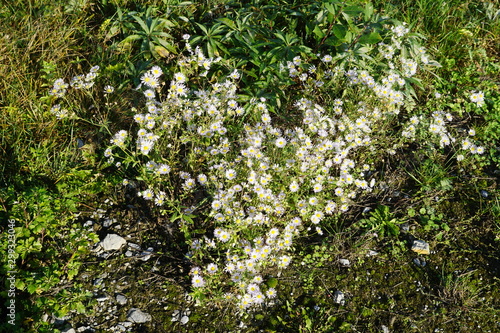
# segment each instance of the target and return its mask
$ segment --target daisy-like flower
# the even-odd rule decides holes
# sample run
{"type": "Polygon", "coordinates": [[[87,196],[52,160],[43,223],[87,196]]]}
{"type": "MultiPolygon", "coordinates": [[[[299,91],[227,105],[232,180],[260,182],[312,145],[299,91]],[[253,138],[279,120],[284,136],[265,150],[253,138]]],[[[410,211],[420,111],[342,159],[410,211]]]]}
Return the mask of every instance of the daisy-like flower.
{"type": "Polygon", "coordinates": [[[269,114],[266,113],[262,115],[261,120],[265,123],[267,124],[271,122],[271,116],[270,118],[269,114]]]}
{"type": "Polygon", "coordinates": [[[255,295],[256,293],[260,293],[260,289],[258,284],[256,283],[250,283],[247,287],[247,292],[251,295],[255,295]]]}
{"type": "Polygon", "coordinates": [[[186,76],[182,73],[178,72],[180,73],[175,73],[174,75],[174,79],[180,83],[184,83],[186,80],[186,76]]]}
{"type": "Polygon", "coordinates": [[[146,189],[148,190],[143,191],[141,194],[142,197],[146,200],[152,200],[154,197],[154,192],[150,189],[146,189]]]}
{"type": "Polygon", "coordinates": [[[275,143],[277,147],[282,148],[286,145],[287,142],[285,138],[281,137],[277,138],[279,139],[276,139],[275,143]]]}
{"type": "Polygon", "coordinates": [[[292,181],[292,182],[289,186],[290,191],[293,192],[297,192],[299,189],[299,185],[296,181],[292,181]]]}
{"type": "Polygon", "coordinates": [[[198,175],[197,179],[198,181],[201,185],[205,185],[206,184],[208,179],[206,175],[205,174],[202,174],[198,175]]]}
{"type": "Polygon", "coordinates": [[[192,283],[193,287],[201,287],[205,286],[205,282],[203,278],[199,275],[194,275],[192,279],[192,283]]]}
{"type": "Polygon", "coordinates": [[[281,268],[287,268],[291,261],[291,257],[286,255],[282,256],[281,256],[279,260],[278,265],[281,268]]]}
{"type": "Polygon", "coordinates": [[[158,166],[157,173],[161,175],[168,174],[171,170],[171,168],[166,164],[162,164],[158,166]]]}
{"type": "Polygon", "coordinates": [[[154,66],[150,69],[149,73],[155,78],[159,78],[163,73],[162,69],[158,66],[154,66]]]}
{"type": "Polygon", "coordinates": [[[253,294],[252,299],[253,303],[258,304],[262,304],[265,300],[265,295],[260,292],[253,294]]]}
{"type": "Polygon", "coordinates": [[[104,88],[104,93],[106,94],[110,94],[114,92],[114,87],[110,85],[106,85],[104,88]]]}
{"type": "Polygon", "coordinates": [[[148,72],[141,77],[141,83],[149,87],[154,89],[159,87],[159,82],[157,78],[152,73],[148,72]]]}
{"type": "Polygon", "coordinates": [[[209,274],[213,274],[217,272],[218,268],[216,264],[215,263],[211,263],[207,265],[207,271],[209,274]]]}
{"type": "Polygon", "coordinates": [[[143,94],[144,94],[145,97],[149,99],[153,99],[155,97],[155,93],[152,89],[149,89],[145,90],[143,94]]]}
{"type": "Polygon", "coordinates": [[[235,80],[236,80],[240,78],[240,74],[236,69],[228,76],[231,78],[235,80]]]}
{"type": "Polygon", "coordinates": [[[226,171],[225,175],[227,179],[231,180],[235,178],[237,174],[235,170],[234,169],[230,169],[226,171]]]}
{"type": "Polygon", "coordinates": [[[478,106],[480,107],[484,105],[484,93],[480,91],[479,92],[475,92],[470,95],[470,100],[478,106]]]}
{"type": "Polygon", "coordinates": [[[333,59],[334,58],[330,55],[325,55],[322,59],[323,62],[328,63],[332,61],[333,59]]]}
{"type": "Polygon", "coordinates": [[[472,142],[470,140],[466,139],[465,138],[462,142],[462,149],[464,150],[468,150],[472,146],[472,142]]]}
{"type": "Polygon", "coordinates": [[[145,139],[139,141],[139,149],[142,154],[147,155],[149,154],[154,145],[154,141],[145,139]]]}
{"type": "Polygon", "coordinates": [[[272,228],[271,230],[270,228],[269,234],[268,232],[270,238],[272,239],[276,239],[276,238],[279,234],[279,229],[277,228],[272,228]]]}
{"type": "Polygon", "coordinates": [[[266,293],[267,298],[271,299],[275,298],[277,294],[275,289],[273,288],[269,288],[266,293]]]}

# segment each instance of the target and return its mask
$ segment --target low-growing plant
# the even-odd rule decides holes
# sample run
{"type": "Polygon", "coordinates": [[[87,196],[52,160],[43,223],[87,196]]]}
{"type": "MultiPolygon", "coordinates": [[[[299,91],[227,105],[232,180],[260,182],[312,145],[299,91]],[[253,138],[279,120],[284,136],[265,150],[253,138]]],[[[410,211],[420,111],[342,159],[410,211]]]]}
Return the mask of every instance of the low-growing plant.
{"type": "Polygon", "coordinates": [[[40,186],[31,186],[22,192],[15,191],[12,186],[5,193],[4,209],[1,213],[3,218],[11,223],[14,234],[3,231],[0,244],[2,253],[8,253],[7,248],[8,244],[14,244],[15,260],[7,262],[7,256],[2,257],[2,276],[7,276],[7,271],[14,271],[15,284],[18,303],[15,322],[20,322],[21,316],[25,322],[34,321],[34,328],[44,333],[51,326],[41,318],[45,315],[62,317],[71,311],[84,313],[92,295],[81,290],[79,285],[75,284],[73,279],[79,272],[83,261],[90,252],[89,244],[95,243],[98,239],[96,234],[83,230],[77,222],[79,196],[83,194],[82,183],[88,181],[90,173],[74,169],[75,174],[80,174],[78,180],[67,182],[62,181],[57,186],[59,193],[40,186]],[[8,235],[16,236],[10,242],[6,241],[8,235]]]}
{"type": "MultiPolygon", "coordinates": [[[[265,303],[276,296],[277,290],[262,283],[288,267],[302,238],[323,234],[322,226],[336,220],[327,216],[346,214],[358,196],[372,192],[375,182],[366,175],[372,168],[368,163],[377,161],[382,156],[375,147],[393,150],[423,138],[429,146],[451,147],[455,140],[446,127],[446,121],[452,121],[452,114],[436,111],[428,118],[413,111],[411,90],[406,89],[416,74],[419,62],[424,66],[430,62],[422,49],[408,54],[403,46],[408,30],[404,25],[395,25],[383,31],[394,45],[376,44],[370,52],[393,65],[375,67],[378,75],[372,77],[369,66],[353,57],[346,63],[349,48],[335,57],[324,55],[318,65],[311,65],[297,55],[283,69],[304,93],[317,90],[316,101],[301,97],[293,105],[299,116],[293,129],[275,127],[266,98],[247,100],[238,96],[238,84],[242,75],[236,68],[217,81],[205,79],[214,63],[225,64],[223,59],[206,57],[200,48],[194,49],[187,43],[187,56],[178,60],[178,72],[173,75],[166,91],[161,88],[162,69],[156,65],[142,75],[140,87],[146,100],[145,110],[134,110],[138,132],[118,131],[111,140],[112,145],[105,152],[109,163],[132,175],[146,186],[137,193],[177,224],[191,248],[189,255],[194,266],[191,271],[193,294],[200,301],[219,300],[234,304],[242,311],[265,303]],[[336,92],[327,100],[334,103],[326,108],[319,105],[321,96],[331,95],[330,87],[343,87],[358,100],[350,100],[336,92]],[[403,117],[402,136],[388,131],[387,123],[395,122],[403,117]],[[387,47],[393,48],[389,56],[387,47]]],[[[362,225],[383,234],[397,235],[399,221],[392,217],[387,206],[380,206],[362,225]]],[[[462,148],[479,155],[484,149],[470,143],[462,148]]],[[[475,102],[480,105],[482,96],[476,96],[475,102]]]]}
{"type": "Polygon", "coordinates": [[[400,232],[399,224],[403,223],[403,221],[393,217],[388,206],[378,206],[375,210],[370,213],[370,217],[358,221],[361,227],[367,229],[367,232],[372,232],[377,233],[380,237],[391,236],[398,236],[400,232]]]}

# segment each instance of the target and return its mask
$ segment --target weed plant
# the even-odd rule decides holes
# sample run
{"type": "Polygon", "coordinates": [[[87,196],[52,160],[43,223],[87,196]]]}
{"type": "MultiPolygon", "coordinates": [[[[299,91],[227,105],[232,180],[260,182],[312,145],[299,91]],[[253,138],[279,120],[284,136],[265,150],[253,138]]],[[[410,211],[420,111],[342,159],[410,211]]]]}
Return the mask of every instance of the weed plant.
{"type": "MultiPolygon", "coordinates": [[[[85,311],[91,296],[76,278],[97,235],[80,229],[77,217],[83,206],[99,207],[97,196],[108,197],[115,189],[136,195],[153,220],[166,220],[179,241],[177,256],[188,264],[189,291],[198,305],[230,316],[219,323],[219,329],[261,329],[277,331],[378,331],[388,328],[407,332],[415,327],[457,329],[459,324],[495,326],[495,271],[489,265],[498,261],[491,252],[499,238],[497,181],[499,124],[498,53],[490,45],[499,39],[498,8],[488,1],[435,3],[430,1],[377,3],[329,1],[265,1],[141,2],[111,1],[56,3],[35,2],[25,9],[16,1],[1,9],[3,19],[13,15],[2,40],[2,127],[12,129],[1,133],[3,216],[20,222],[16,230],[21,265],[17,288],[22,295],[27,328],[50,331],[50,325],[41,319],[44,313],[60,316],[85,311]],[[426,265],[425,258],[412,258],[408,247],[416,236],[428,240],[442,258],[431,257],[437,265],[426,265]],[[475,258],[478,269],[469,269],[469,257],[475,258]],[[351,264],[337,264],[341,256],[351,259],[351,264]]],[[[198,307],[191,328],[208,330],[200,320],[203,307],[198,307]]]]}

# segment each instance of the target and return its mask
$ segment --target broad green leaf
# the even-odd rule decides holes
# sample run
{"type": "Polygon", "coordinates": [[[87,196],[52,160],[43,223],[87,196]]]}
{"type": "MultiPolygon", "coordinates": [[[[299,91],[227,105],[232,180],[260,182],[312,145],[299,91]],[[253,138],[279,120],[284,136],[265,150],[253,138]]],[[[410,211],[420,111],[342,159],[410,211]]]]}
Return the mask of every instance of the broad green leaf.
{"type": "Polygon", "coordinates": [[[333,33],[338,39],[343,41],[346,35],[347,31],[347,30],[343,25],[339,24],[335,24],[332,28],[332,31],[333,33]]]}
{"type": "Polygon", "coordinates": [[[362,35],[359,39],[358,42],[361,44],[375,44],[381,41],[382,39],[382,38],[379,33],[375,32],[373,32],[371,33],[362,35]]]}
{"type": "Polygon", "coordinates": [[[368,22],[373,14],[374,10],[373,4],[370,2],[368,2],[365,7],[364,12],[364,20],[368,22]]]}
{"type": "Polygon", "coordinates": [[[166,48],[160,45],[156,45],[154,48],[154,50],[160,57],[165,58],[170,54],[166,48]]]}
{"type": "Polygon", "coordinates": [[[278,282],[279,281],[275,278],[269,278],[266,283],[269,288],[275,288],[277,286],[278,282]]]}
{"type": "Polygon", "coordinates": [[[233,21],[228,18],[221,18],[217,20],[217,21],[226,25],[232,29],[235,30],[237,29],[236,25],[233,21]]]}
{"type": "Polygon", "coordinates": [[[313,31],[314,35],[315,34],[317,38],[317,40],[321,40],[325,35],[325,34],[318,25],[316,25],[313,31]]]}

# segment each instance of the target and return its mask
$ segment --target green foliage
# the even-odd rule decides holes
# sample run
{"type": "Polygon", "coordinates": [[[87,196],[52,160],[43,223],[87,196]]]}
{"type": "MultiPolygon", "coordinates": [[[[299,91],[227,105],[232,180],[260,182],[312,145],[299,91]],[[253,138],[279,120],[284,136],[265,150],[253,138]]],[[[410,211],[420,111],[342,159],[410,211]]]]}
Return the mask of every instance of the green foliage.
{"type": "Polygon", "coordinates": [[[398,236],[400,232],[399,228],[399,224],[403,223],[403,221],[393,217],[388,206],[380,205],[374,211],[370,212],[370,217],[368,218],[362,219],[358,222],[361,227],[367,229],[367,232],[373,232],[377,233],[380,237],[391,236],[398,236]]]}
{"type": "MultiPolygon", "coordinates": [[[[34,185],[21,192],[16,191],[12,186],[3,190],[5,200],[3,204],[5,208],[1,213],[3,218],[14,223],[16,260],[13,268],[8,265],[6,255],[2,263],[2,275],[8,271],[15,270],[16,285],[19,305],[17,315],[28,320],[33,320],[40,329],[45,325],[40,319],[45,312],[61,317],[71,311],[86,312],[86,305],[91,295],[81,290],[81,286],[75,284],[73,280],[79,272],[84,259],[88,256],[90,250],[89,245],[98,241],[97,235],[83,230],[76,220],[80,196],[86,194],[84,184],[90,179],[91,173],[83,170],[74,170],[72,179],[65,179],[57,184],[57,191],[34,185]]],[[[7,254],[7,232],[2,232],[1,251],[7,254]]]]}
{"type": "MultiPolygon", "coordinates": [[[[92,207],[97,193],[119,195],[134,203],[131,194],[162,194],[163,206],[150,201],[144,205],[147,217],[168,225],[183,264],[203,267],[199,273],[213,284],[205,289],[190,288],[214,318],[223,307],[225,321],[235,320],[232,312],[246,312],[222,300],[227,291],[245,292],[245,285],[225,284],[229,276],[222,263],[232,250],[240,261],[248,259],[242,244],[258,250],[258,237],[274,225],[282,237],[286,223],[295,215],[312,228],[294,239],[273,259],[283,265],[293,262],[288,272],[275,270],[271,263],[262,268],[262,292],[275,288],[285,291],[274,307],[240,317],[252,326],[276,332],[379,331],[381,322],[392,331],[433,330],[444,326],[456,331],[465,320],[454,313],[466,314],[468,325],[495,325],[489,315],[496,304],[492,270],[478,268],[481,274],[455,273],[455,266],[438,273],[428,266],[415,272],[408,268],[406,241],[396,241],[402,221],[415,221],[422,227],[412,230],[437,241],[440,247],[432,263],[450,259],[456,265],[488,267],[497,260],[490,246],[500,237],[497,171],[499,165],[500,101],[498,89],[499,10],[492,1],[320,1],[130,0],[88,1],[14,1],[0,8],[1,27],[0,106],[0,186],[1,218],[16,220],[18,278],[16,286],[24,309],[17,314],[32,331],[54,331],[51,325],[40,320],[43,313],[58,315],[87,311],[89,296],[76,278],[96,236],[83,230],[77,218],[83,204],[92,207]],[[320,147],[314,133],[329,121],[332,129],[326,137],[348,150],[355,166],[349,171],[356,180],[382,180],[380,187],[366,186],[367,192],[335,191],[346,184],[339,178],[347,168],[340,168],[326,178],[310,176],[315,172],[289,161],[298,157],[297,140],[285,134],[303,125],[311,139],[308,153],[320,147]],[[225,221],[216,220],[218,211],[209,208],[213,200],[242,195],[223,191],[241,183],[244,191],[252,188],[250,171],[260,166],[261,160],[253,160],[240,169],[240,158],[260,134],[263,160],[270,163],[256,181],[274,194],[284,193],[285,214],[250,229],[242,225],[244,219],[232,214],[267,214],[277,203],[262,205],[253,197],[236,207],[224,207],[225,221]],[[49,110],[57,100],[45,92],[58,77],[71,77],[96,63],[103,71],[93,90],[83,90],[58,100],[71,116],[58,122],[49,110]],[[141,114],[154,119],[161,139],[151,154],[141,152],[135,133],[145,124],[132,123],[131,116],[141,114]],[[239,118],[230,112],[218,119],[227,133],[197,136],[198,128],[205,132],[215,119],[199,116],[206,103],[217,104],[216,110],[227,110],[228,102],[243,107],[239,118]],[[316,245],[322,234],[335,235],[358,218],[359,206],[379,205],[370,215],[353,225],[366,231],[334,244],[316,245]],[[159,103],[152,103],[136,89],[142,75],[154,65],[162,67],[166,85],[153,89],[159,103]],[[397,89],[405,103],[391,104],[366,82],[354,83],[368,74],[379,85],[393,75],[404,79],[397,89]],[[300,201],[318,195],[321,208],[329,198],[336,202],[337,214],[310,223],[317,209],[300,201]],[[101,162],[104,149],[117,129],[127,129],[126,150],[115,149],[105,165],[101,162]],[[391,262],[381,265],[364,255],[368,248],[375,249],[388,238],[393,245],[391,262]],[[188,76],[186,95],[178,99],[167,98],[177,81],[173,73],[188,76]],[[330,304],[327,289],[335,287],[353,295],[346,305],[330,304]],[[339,268],[332,264],[340,251],[359,258],[358,267],[339,268]],[[200,48],[198,68],[178,62],[194,52],[189,45],[200,48]],[[211,244],[211,237],[222,229],[232,231],[231,242],[211,244]],[[161,177],[151,166],[151,160],[171,166],[170,174],[161,177]],[[275,130],[289,139],[285,149],[276,148],[275,130]],[[201,173],[210,175],[207,185],[190,187],[201,173]],[[208,262],[219,262],[219,271],[213,276],[204,271],[208,262]],[[289,180],[297,179],[302,190],[291,195],[289,180]],[[326,180],[321,196],[308,184],[326,180]],[[444,67],[423,55],[422,42],[444,67]],[[202,247],[185,257],[186,249],[201,239],[202,247]],[[106,83],[115,87],[115,94],[98,94],[106,83]],[[225,179],[224,170],[235,167],[237,179],[225,179]],[[458,208],[456,217],[446,211],[443,200],[458,208]],[[363,148],[351,146],[359,138],[371,139],[363,148]],[[373,245],[365,233],[377,233],[381,242],[373,245]],[[426,285],[411,295],[413,280],[426,285]],[[310,115],[321,114],[302,125],[302,113],[310,115]],[[484,92],[484,102],[471,99],[475,92],[484,92]],[[409,76],[413,63],[401,61],[414,60],[420,71],[409,76]],[[476,197],[479,188],[488,188],[488,197],[476,197]],[[184,34],[190,35],[186,49],[179,42],[184,34]],[[211,99],[196,98],[194,91],[207,93],[211,99]],[[394,217],[401,209],[408,212],[408,218],[394,217]],[[369,130],[357,128],[369,117],[369,130]],[[439,121],[446,129],[428,130],[439,121]],[[132,179],[127,186],[115,186],[125,178],[132,179]],[[150,110],[153,104],[162,109],[156,114],[150,110]],[[273,129],[261,124],[272,119],[273,129]],[[356,139],[347,135],[357,127],[356,139]],[[491,288],[481,287],[483,276],[491,288]],[[296,103],[303,98],[308,100],[299,108],[296,103]],[[446,258],[447,253],[466,253],[446,258]],[[435,306],[424,311],[422,304],[435,306]]],[[[205,331],[203,309],[197,308],[189,320],[199,324],[185,329],[205,331]]],[[[7,243],[3,232],[0,248],[5,253],[7,243]]],[[[143,278],[137,285],[146,286],[143,278]]]]}
{"type": "Polygon", "coordinates": [[[175,22],[160,16],[157,9],[153,7],[149,7],[143,12],[138,12],[132,11],[124,14],[121,8],[117,8],[116,19],[111,21],[112,23],[105,27],[107,31],[105,40],[113,39],[117,34],[121,39],[113,44],[111,49],[120,52],[124,52],[135,55],[136,59],[143,59],[148,60],[169,57],[170,52],[174,54],[178,53],[177,49],[173,43],[173,36],[167,32],[178,26],[175,22]]]}

